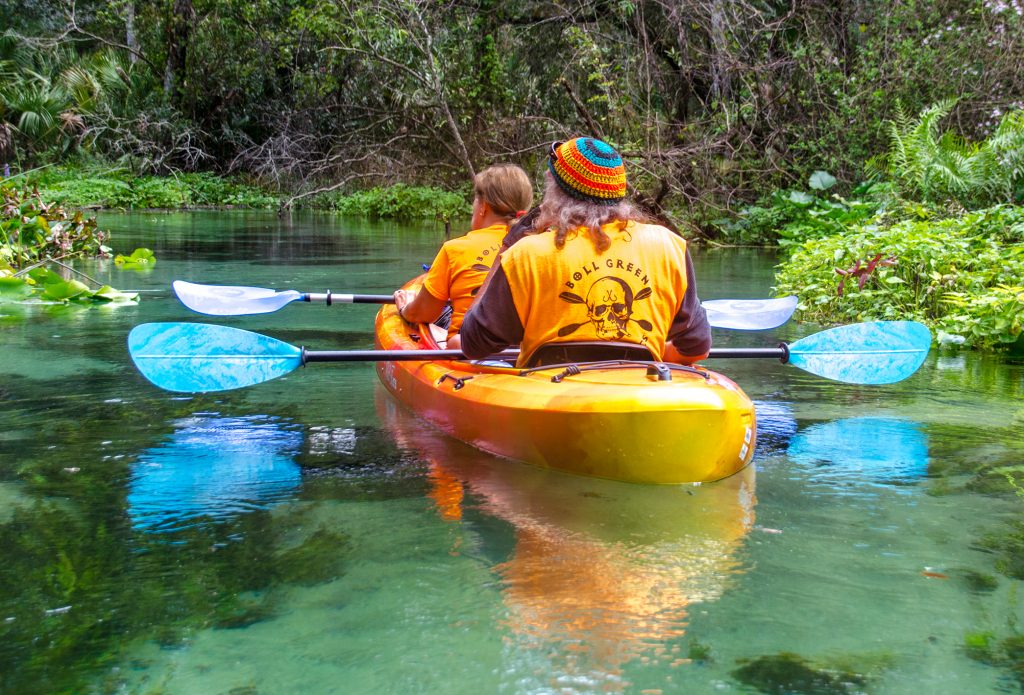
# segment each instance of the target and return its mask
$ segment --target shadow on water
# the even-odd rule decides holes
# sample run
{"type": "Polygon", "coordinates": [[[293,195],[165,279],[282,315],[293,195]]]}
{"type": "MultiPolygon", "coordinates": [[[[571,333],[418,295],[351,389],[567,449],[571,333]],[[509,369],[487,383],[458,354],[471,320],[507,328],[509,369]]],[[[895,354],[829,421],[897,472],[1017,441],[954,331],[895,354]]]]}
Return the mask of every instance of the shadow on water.
{"type": "Polygon", "coordinates": [[[790,404],[783,401],[754,401],[756,417],[757,433],[757,439],[754,462],[770,457],[785,453],[791,440],[796,433],[798,426],[790,404]]]}

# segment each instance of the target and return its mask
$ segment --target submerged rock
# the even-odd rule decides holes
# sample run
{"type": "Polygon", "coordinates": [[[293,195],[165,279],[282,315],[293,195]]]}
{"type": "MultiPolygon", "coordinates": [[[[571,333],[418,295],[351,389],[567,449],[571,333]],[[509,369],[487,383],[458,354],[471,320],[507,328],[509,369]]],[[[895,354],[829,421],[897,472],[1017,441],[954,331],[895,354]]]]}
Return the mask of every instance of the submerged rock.
{"type": "Polygon", "coordinates": [[[763,656],[747,662],[732,672],[733,676],[743,683],[770,695],[788,695],[795,694],[818,695],[847,694],[861,692],[867,681],[866,677],[855,673],[815,667],[797,654],[784,652],[774,655],[763,656]]]}

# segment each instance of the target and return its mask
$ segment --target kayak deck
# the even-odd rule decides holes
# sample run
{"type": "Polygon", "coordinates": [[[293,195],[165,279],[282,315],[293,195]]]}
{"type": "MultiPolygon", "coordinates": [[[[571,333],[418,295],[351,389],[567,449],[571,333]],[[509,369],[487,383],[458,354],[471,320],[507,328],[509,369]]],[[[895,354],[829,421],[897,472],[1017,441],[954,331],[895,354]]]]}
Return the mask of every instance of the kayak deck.
{"type": "MultiPolygon", "coordinates": [[[[734,382],[715,372],[665,363],[660,375],[647,363],[624,361],[551,366],[532,370],[476,364],[461,359],[429,362],[379,362],[376,369],[383,384],[400,402],[447,434],[493,454],[544,467],[582,475],[637,483],[672,484],[718,480],[743,469],[753,456],[756,427],[753,403],[734,382]]],[[[427,326],[412,326],[399,317],[394,306],[383,306],[376,318],[377,347],[390,350],[435,349],[437,345],[427,326]]]]}

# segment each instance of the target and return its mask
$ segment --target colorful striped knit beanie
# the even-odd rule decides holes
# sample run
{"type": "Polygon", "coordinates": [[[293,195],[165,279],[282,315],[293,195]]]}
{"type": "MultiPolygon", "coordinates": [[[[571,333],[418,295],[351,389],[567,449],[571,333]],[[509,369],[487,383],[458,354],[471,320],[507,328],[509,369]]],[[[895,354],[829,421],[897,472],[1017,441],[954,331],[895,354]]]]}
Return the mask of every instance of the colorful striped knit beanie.
{"type": "Polygon", "coordinates": [[[563,143],[553,143],[549,158],[549,169],[560,188],[573,198],[609,205],[615,204],[626,197],[626,175],[621,156],[608,144],[595,138],[577,138],[563,143]]]}

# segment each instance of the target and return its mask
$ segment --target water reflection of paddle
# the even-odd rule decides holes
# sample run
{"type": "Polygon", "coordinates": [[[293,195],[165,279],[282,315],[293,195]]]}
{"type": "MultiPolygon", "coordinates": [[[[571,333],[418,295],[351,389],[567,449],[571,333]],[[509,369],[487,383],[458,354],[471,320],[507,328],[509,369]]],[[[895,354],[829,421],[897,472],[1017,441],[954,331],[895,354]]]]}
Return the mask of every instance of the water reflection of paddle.
{"type": "Polygon", "coordinates": [[[676,639],[685,633],[688,611],[692,604],[716,600],[742,568],[733,556],[754,522],[754,466],[725,480],[699,486],[644,486],[572,476],[492,457],[445,436],[405,410],[381,390],[377,399],[379,415],[399,445],[423,457],[430,467],[431,494],[443,519],[459,523],[480,512],[511,524],[515,540],[514,549],[492,569],[501,577],[503,598],[508,609],[507,625],[518,643],[539,648],[543,654],[560,653],[566,664],[560,667],[566,674],[602,678],[601,690],[627,687],[620,679],[622,665],[639,657],[661,659],[676,665],[683,663],[676,639]]]}
{"type": "Polygon", "coordinates": [[[301,450],[304,435],[298,425],[265,416],[223,417],[213,414],[199,414],[176,422],[176,429],[162,445],[143,451],[133,465],[128,497],[129,513],[136,528],[154,532],[179,530],[201,518],[218,519],[262,508],[293,495],[300,483],[300,469],[293,459],[301,450]]]}
{"type": "Polygon", "coordinates": [[[904,418],[864,416],[817,423],[799,431],[789,443],[788,454],[791,459],[807,469],[814,479],[826,483],[884,483],[907,484],[926,477],[929,459],[928,438],[921,423],[904,418]]]}

